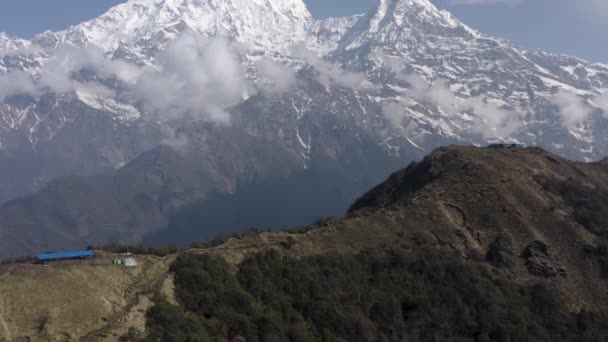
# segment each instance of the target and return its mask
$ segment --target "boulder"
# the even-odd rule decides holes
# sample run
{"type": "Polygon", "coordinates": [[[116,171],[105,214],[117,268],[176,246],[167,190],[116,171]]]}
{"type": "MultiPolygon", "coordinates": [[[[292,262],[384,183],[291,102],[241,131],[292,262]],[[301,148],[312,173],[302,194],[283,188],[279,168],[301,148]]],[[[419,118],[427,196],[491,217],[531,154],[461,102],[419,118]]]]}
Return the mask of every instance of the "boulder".
{"type": "Polygon", "coordinates": [[[551,256],[549,246],[545,243],[541,241],[534,241],[527,246],[522,253],[522,257],[526,259],[525,264],[530,274],[547,278],[550,278],[559,276],[566,277],[567,275],[566,271],[562,264],[555,258],[551,256]]]}
{"type": "Polygon", "coordinates": [[[486,254],[486,261],[487,261],[494,266],[499,268],[508,267],[513,264],[513,258],[514,252],[513,243],[511,239],[505,236],[498,236],[490,246],[486,254]]]}

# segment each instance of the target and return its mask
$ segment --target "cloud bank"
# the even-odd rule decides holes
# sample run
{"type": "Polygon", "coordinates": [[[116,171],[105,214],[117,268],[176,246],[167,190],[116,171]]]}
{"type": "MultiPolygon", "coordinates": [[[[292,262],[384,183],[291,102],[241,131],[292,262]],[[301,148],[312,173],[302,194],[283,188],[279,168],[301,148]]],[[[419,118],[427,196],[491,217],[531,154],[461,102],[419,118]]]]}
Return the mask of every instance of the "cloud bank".
{"type": "MultiPolygon", "coordinates": [[[[231,120],[227,110],[258,91],[276,94],[287,90],[295,84],[296,76],[294,70],[264,57],[254,66],[259,76],[259,84],[253,84],[248,78],[242,62],[242,47],[223,38],[207,38],[193,32],[185,31],[156,56],[156,65],[142,67],[131,64],[123,60],[112,60],[105,55],[101,49],[94,47],[78,47],[70,45],[61,45],[54,52],[34,74],[15,70],[0,75],[0,102],[17,95],[41,96],[48,93],[60,94],[79,93],[102,97],[119,97],[141,108],[145,118],[156,120],[170,120],[183,117],[225,124],[231,120]],[[121,93],[117,94],[108,85],[120,84],[121,93]]],[[[344,83],[344,75],[337,74],[338,81],[344,83]]],[[[316,61],[320,67],[330,68],[320,62],[316,61]]]]}
{"type": "MultiPolygon", "coordinates": [[[[410,87],[406,95],[420,102],[428,103],[438,108],[452,118],[460,120],[469,124],[472,132],[480,135],[486,138],[507,138],[519,129],[522,124],[522,118],[517,112],[504,108],[493,102],[488,98],[484,96],[479,96],[467,98],[461,98],[455,95],[450,88],[446,80],[436,80],[430,83],[420,76],[416,74],[411,74],[404,77],[410,87]],[[471,117],[473,119],[464,121],[465,116],[471,117]]],[[[396,123],[399,119],[394,115],[395,111],[389,107],[382,111],[391,123],[396,123]]]]}
{"type": "Polygon", "coordinates": [[[552,103],[557,107],[559,116],[562,126],[568,129],[573,129],[582,124],[588,122],[596,111],[599,111],[603,117],[608,119],[608,91],[598,95],[593,96],[589,98],[584,98],[570,92],[562,90],[555,95],[552,100],[552,103]]]}
{"type": "MultiPolygon", "coordinates": [[[[471,116],[473,120],[465,122],[471,124],[471,130],[486,137],[504,138],[516,132],[523,124],[521,113],[502,107],[484,95],[467,98],[460,98],[452,92],[446,80],[434,80],[431,84],[416,73],[406,74],[405,67],[408,63],[405,59],[386,55],[381,51],[376,51],[375,54],[386,68],[391,71],[396,79],[406,82],[409,86],[406,95],[418,101],[428,103],[439,108],[448,115],[458,114],[471,116]]],[[[568,91],[562,90],[551,97],[550,103],[556,106],[560,125],[566,129],[570,130],[590,120],[595,112],[599,110],[604,117],[608,119],[608,91],[586,99],[568,91]]],[[[382,113],[387,121],[394,127],[400,127],[405,117],[405,113],[401,105],[390,103],[383,107],[382,113]]]]}
{"type": "Polygon", "coordinates": [[[607,91],[599,95],[593,99],[593,103],[601,110],[602,110],[604,117],[608,118],[608,91],[607,91]]]}
{"type": "Polygon", "coordinates": [[[171,43],[157,57],[157,67],[149,67],[145,68],[133,87],[131,92],[134,98],[140,103],[145,112],[164,119],[174,119],[187,116],[193,119],[206,120],[219,123],[228,123],[230,119],[227,109],[244,100],[248,95],[248,85],[239,55],[237,47],[222,38],[211,39],[192,33],[184,33],[176,40],[171,43]]]}
{"type": "Polygon", "coordinates": [[[45,63],[35,75],[31,75],[23,71],[13,70],[0,76],[0,101],[6,100],[6,98],[18,95],[26,95],[37,97],[45,93],[67,93],[81,91],[92,92],[104,96],[113,96],[114,92],[98,81],[87,80],[77,74],[83,71],[92,71],[104,79],[113,79],[131,85],[140,75],[139,68],[120,60],[111,60],[106,58],[100,49],[93,47],[76,47],[69,45],[60,45],[56,50],[54,56],[45,63]]]}
{"type": "MultiPolygon", "coordinates": [[[[268,95],[275,95],[286,91],[295,85],[297,80],[295,71],[291,68],[264,57],[253,64],[251,70],[244,70],[242,46],[220,37],[208,38],[190,31],[185,31],[156,56],[154,66],[137,66],[122,60],[112,60],[97,47],[77,47],[69,45],[60,45],[34,75],[21,71],[11,71],[0,76],[0,102],[17,95],[37,97],[47,93],[63,94],[84,92],[88,95],[103,97],[119,97],[143,110],[143,118],[161,121],[182,118],[225,124],[230,122],[229,109],[258,92],[268,95]],[[255,80],[248,79],[248,71],[256,75],[255,80]],[[114,85],[119,83],[120,94],[116,94],[114,85]]],[[[365,80],[365,74],[347,71],[336,64],[326,61],[301,45],[294,47],[295,54],[314,69],[318,80],[327,88],[359,88],[365,80]]]]}
{"type": "Polygon", "coordinates": [[[365,80],[365,74],[356,72],[346,71],[340,65],[326,61],[313,52],[306,48],[302,43],[294,47],[293,51],[295,55],[305,61],[309,65],[315,69],[319,81],[326,89],[337,87],[356,89],[362,87],[363,83],[365,80]]]}
{"type": "Polygon", "coordinates": [[[259,86],[263,92],[269,95],[273,95],[287,91],[290,88],[296,83],[296,73],[290,68],[275,62],[268,58],[265,57],[256,63],[256,67],[260,78],[259,86]]]}
{"type": "Polygon", "coordinates": [[[568,129],[573,129],[588,119],[592,115],[592,110],[583,99],[573,93],[562,90],[555,95],[552,102],[558,107],[558,114],[559,114],[562,126],[568,129]]]}

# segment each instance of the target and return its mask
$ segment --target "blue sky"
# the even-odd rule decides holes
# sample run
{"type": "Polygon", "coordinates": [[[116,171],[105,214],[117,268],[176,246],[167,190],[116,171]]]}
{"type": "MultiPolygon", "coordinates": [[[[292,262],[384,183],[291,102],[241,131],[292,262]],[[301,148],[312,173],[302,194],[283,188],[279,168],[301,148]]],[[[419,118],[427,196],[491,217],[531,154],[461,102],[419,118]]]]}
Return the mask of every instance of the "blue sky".
{"type": "MultiPolygon", "coordinates": [[[[532,49],[539,48],[553,52],[561,52],[575,55],[593,61],[608,62],[608,0],[433,0],[438,6],[449,10],[467,24],[485,33],[513,40],[523,46],[532,49]]],[[[2,11],[0,15],[0,30],[22,37],[29,37],[45,30],[57,30],[99,15],[112,6],[125,0],[2,0],[2,11]]],[[[316,17],[339,16],[364,12],[373,6],[376,0],[306,0],[311,11],[316,17]]]]}

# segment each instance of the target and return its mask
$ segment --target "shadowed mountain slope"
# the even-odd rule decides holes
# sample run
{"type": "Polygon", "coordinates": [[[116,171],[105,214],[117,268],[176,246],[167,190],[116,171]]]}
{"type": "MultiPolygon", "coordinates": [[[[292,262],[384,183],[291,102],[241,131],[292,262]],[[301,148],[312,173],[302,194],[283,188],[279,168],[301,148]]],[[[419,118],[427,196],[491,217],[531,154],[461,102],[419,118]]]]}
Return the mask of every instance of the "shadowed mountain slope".
{"type": "Polygon", "coordinates": [[[0,207],[0,259],[30,255],[48,251],[83,248],[88,245],[102,245],[110,243],[160,245],[174,244],[187,245],[194,241],[208,240],[217,236],[253,227],[276,228],[308,224],[320,216],[340,215],[346,211],[353,198],[359,195],[372,184],[376,184],[388,171],[398,167],[399,163],[373,151],[376,147],[369,143],[370,153],[337,160],[330,157],[314,158],[307,169],[289,173],[286,163],[279,161],[283,151],[258,141],[248,142],[249,151],[262,150],[267,158],[262,161],[251,157],[254,153],[241,155],[236,148],[226,155],[219,154],[200,162],[187,151],[177,152],[168,147],[160,147],[143,154],[110,176],[78,176],[58,178],[40,191],[30,196],[11,201],[0,207]],[[239,165],[230,163],[230,158],[236,158],[247,165],[247,173],[259,175],[253,179],[241,179],[233,184],[230,174],[244,171],[239,165]],[[216,173],[216,164],[223,164],[228,173],[216,173]],[[352,169],[360,171],[351,173],[352,169]]]}

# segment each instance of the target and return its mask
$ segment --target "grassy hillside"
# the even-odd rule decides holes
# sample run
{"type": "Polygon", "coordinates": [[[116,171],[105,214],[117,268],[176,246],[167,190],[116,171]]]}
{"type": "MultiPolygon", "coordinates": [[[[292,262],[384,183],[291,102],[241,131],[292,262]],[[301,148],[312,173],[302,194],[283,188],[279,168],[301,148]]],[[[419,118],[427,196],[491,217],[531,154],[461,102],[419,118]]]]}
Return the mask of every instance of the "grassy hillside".
{"type": "Polygon", "coordinates": [[[110,341],[119,339],[113,333],[118,336],[124,334],[130,326],[137,326],[143,329],[145,325],[144,313],[152,305],[150,298],[163,287],[163,283],[169,276],[168,269],[175,257],[169,256],[164,258],[140,255],[136,257],[139,266],[135,268],[112,266],[110,260],[125,256],[100,252],[96,259],[87,261],[70,261],[53,263],[48,266],[29,264],[18,264],[0,265],[0,341],[68,341],[87,340],[96,341],[105,340],[110,341]],[[122,326],[128,320],[128,327],[122,326]]]}

